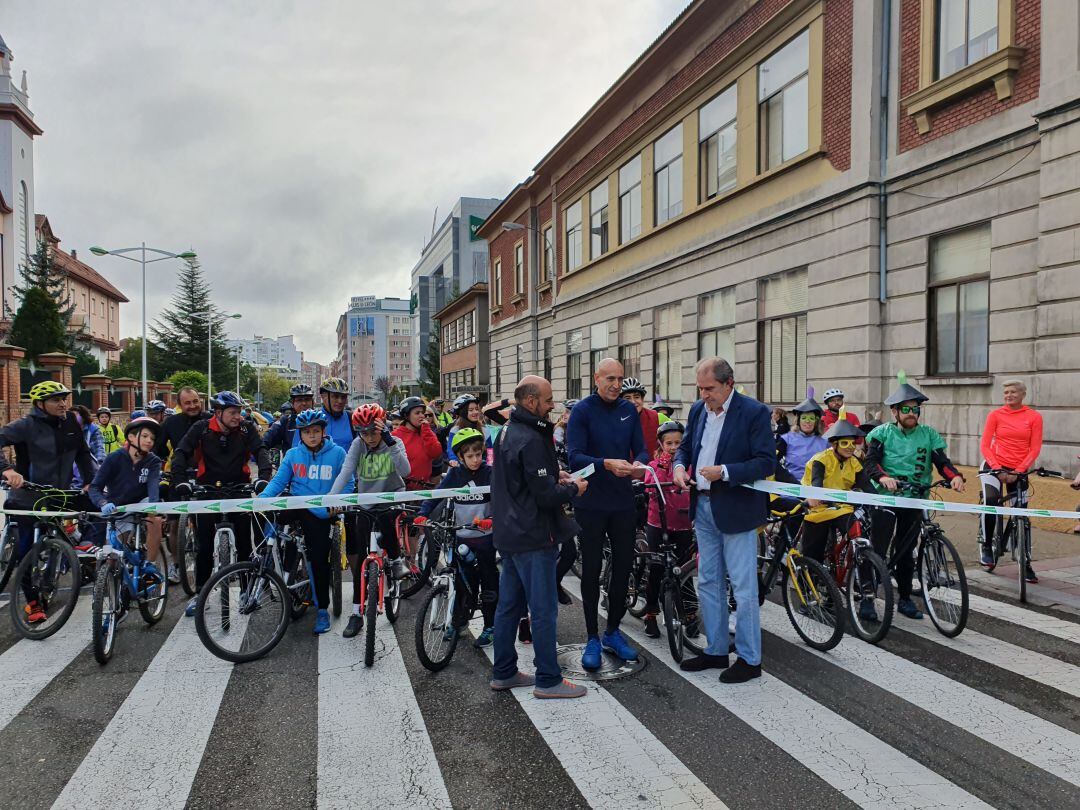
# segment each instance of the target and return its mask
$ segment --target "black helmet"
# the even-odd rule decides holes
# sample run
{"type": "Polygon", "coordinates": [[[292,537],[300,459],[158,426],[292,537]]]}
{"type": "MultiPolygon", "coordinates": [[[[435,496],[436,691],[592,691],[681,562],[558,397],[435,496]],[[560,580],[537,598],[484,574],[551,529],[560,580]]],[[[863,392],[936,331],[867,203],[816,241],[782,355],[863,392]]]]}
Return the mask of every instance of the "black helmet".
{"type": "Polygon", "coordinates": [[[644,397],[646,394],[646,388],[636,377],[626,377],[621,384],[621,396],[630,393],[636,393],[644,397]]]}
{"type": "Polygon", "coordinates": [[[842,410],[841,414],[837,422],[832,425],[825,435],[825,439],[831,442],[843,438],[862,438],[864,434],[860,429],[846,419],[846,416],[842,410]]]}
{"type": "Polygon", "coordinates": [[[278,410],[282,413],[291,412],[295,411],[290,399],[281,404],[278,410]]]}
{"type": "Polygon", "coordinates": [[[906,373],[902,370],[896,375],[899,385],[889,396],[885,401],[884,404],[890,407],[895,407],[906,401],[914,401],[917,403],[927,402],[929,398],[917,389],[908,383],[906,373]]]}
{"type": "Polygon", "coordinates": [[[669,404],[663,403],[652,405],[652,410],[653,410],[659,413],[663,413],[670,418],[674,415],[675,408],[669,404]]]}
{"type": "Polygon", "coordinates": [[[674,432],[685,433],[685,429],[682,423],[676,420],[670,420],[658,426],[657,433],[657,440],[662,441],[664,435],[674,432]]]}
{"type": "Polygon", "coordinates": [[[246,407],[244,402],[236,393],[229,391],[220,391],[211,401],[212,407],[216,410],[223,410],[230,407],[237,407],[242,409],[246,407]]]}
{"type": "Polygon", "coordinates": [[[314,393],[312,389],[308,384],[300,383],[290,387],[290,398],[303,397],[313,397],[314,393]]]}
{"type": "Polygon", "coordinates": [[[455,398],[453,402],[452,411],[454,415],[460,417],[467,416],[469,404],[478,402],[477,398],[470,394],[463,394],[455,398]]]}
{"type": "Polygon", "coordinates": [[[322,382],[319,389],[321,393],[338,394],[349,394],[349,389],[348,383],[343,379],[339,377],[331,377],[322,382]]]}
{"type": "Polygon", "coordinates": [[[407,420],[411,411],[416,408],[426,408],[425,404],[421,398],[416,396],[410,396],[402,400],[398,407],[398,412],[403,420],[407,420]]]}
{"type": "Polygon", "coordinates": [[[580,401],[579,399],[569,399],[564,402],[564,410],[568,412],[572,410],[580,401]]]}

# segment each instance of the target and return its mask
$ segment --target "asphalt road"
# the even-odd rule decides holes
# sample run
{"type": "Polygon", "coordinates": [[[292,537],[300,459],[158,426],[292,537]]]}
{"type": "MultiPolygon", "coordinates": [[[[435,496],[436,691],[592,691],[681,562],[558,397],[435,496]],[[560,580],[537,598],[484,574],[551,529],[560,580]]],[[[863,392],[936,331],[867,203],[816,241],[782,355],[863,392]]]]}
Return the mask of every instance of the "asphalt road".
{"type": "MultiPolygon", "coordinates": [[[[6,807],[385,808],[770,807],[1080,807],[1080,623],[1073,617],[976,597],[968,628],[956,639],[944,639],[928,622],[900,621],[876,649],[850,637],[829,653],[818,654],[799,642],[782,608],[769,602],[763,611],[765,678],[739,687],[720,684],[714,671],[691,676],[674,668],[663,640],[646,640],[639,621],[628,618],[624,626],[645,657],[646,667],[634,677],[592,685],[587,699],[539,702],[526,690],[497,694],[489,691],[490,658],[464,638],[450,667],[434,675],[417,662],[412,635],[419,595],[406,603],[395,627],[380,617],[376,666],[363,667],[361,639],[341,639],[344,616],[330,635],[314,638],[310,613],[293,625],[281,645],[262,661],[234,667],[212,657],[201,647],[177,590],[163,622],[147,628],[135,614],[121,627],[117,653],[110,665],[99,667],[89,649],[89,591],[84,591],[79,614],[54,638],[37,643],[18,640],[0,613],[0,805],[6,807]]],[[[560,609],[560,643],[585,640],[579,604],[560,609]]],[[[521,665],[528,670],[532,658],[524,647],[521,665]]]]}

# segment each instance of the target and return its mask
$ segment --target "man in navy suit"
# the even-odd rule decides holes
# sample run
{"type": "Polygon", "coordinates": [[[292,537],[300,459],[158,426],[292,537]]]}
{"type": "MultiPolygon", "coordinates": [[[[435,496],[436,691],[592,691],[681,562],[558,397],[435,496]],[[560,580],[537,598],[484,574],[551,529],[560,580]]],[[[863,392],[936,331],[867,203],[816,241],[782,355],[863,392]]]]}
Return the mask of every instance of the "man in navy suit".
{"type": "Polygon", "coordinates": [[[694,516],[699,556],[698,593],[702,621],[709,642],[702,655],[684,660],[680,668],[694,672],[712,668],[723,670],[719,679],[726,683],[741,683],[761,676],[761,641],[757,575],[757,530],[768,518],[768,494],[740,486],[768,476],[774,471],[775,451],[769,407],[736,392],[733,371],[728,361],[715,357],[701,360],[696,367],[696,384],[702,398],[691,407],[685,434],[674,463],[674,482],[691,490],[691,512],[694,516]],[[730,579],[738,607],[735,639],[736,663],[729,667],[728,605],[726,579],[730,579]]]}

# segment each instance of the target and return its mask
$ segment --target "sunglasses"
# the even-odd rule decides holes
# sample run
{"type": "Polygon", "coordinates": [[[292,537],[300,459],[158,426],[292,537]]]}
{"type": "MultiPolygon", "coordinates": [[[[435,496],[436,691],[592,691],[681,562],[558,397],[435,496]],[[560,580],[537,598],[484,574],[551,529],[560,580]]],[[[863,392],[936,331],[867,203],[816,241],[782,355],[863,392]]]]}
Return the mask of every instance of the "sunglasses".
{"type": "Polygon", "coordinates": [[[844,449],[850,449],[856,447],[856,440],[852,439],[839,439],[836,443],[837,447],[844,449]]]}
{"type": "Polygon", "coordinates": [[[818,419],[817,414],[803,414],[799,416],[800,421],[811,422],[816,422],[818,419]]]}
{"type": "Polygon", "coordinates": [[[916,405],[917,406],[899,406],[898,411],[902,414],[906,415],[908,414],[921,415],[921,407],[916,405]]]}

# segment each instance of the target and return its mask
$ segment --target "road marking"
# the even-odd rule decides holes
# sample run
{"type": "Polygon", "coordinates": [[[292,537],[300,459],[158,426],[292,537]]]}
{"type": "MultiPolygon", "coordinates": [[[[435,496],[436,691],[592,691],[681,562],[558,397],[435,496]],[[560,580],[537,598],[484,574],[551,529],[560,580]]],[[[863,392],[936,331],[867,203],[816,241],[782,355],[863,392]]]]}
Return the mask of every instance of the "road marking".
{"type": "MultiPolygon", "coordinates": [[[[810,653],[873,684],[971,734],[1069,782],[1080,786],[1080,736],[1074,733],[880,648],[847,637],[828,654],[806,647],[810,653]]],[[[767,601],[762,608],[762,628],[792,644],[801,643],[783,609],[767,601]]]]}
{"type": "MultiPolygon", "coordinates": [[[[143,674],[53,805],[54,809],[91,807],[138,808],[149,806],[178,807],[186,803],[234,665],[212,655],[202,644],[191,621],[182,616],[143,674]]],[[[112,665],[123,665],[121,656],[112,665]]]]}
{"type": "Polygon", "coordinates": [[[1080,643],[1080,624],[1068,621],[1049,615],[1030,610],[1011,603],[994,600],[975,594],[969,593],[969,607],[975,611],[1022,627],[1026,629],[1033,630],[1074,643],[1080,643]]]}
{"type": "MultiPolygon", "coordinates": [[[[678,675],[693,685],[737,718],[769,740],[858,805],[870,808],[985,808],[989,805],[790,686],[765,672],[759,679],[740,685],[729,685],[719,682],[715,669],[693,674],[682,671],[670,657],[665,638],[650,639],[631,621],[622,623],[622,631],[678,675]]],[[[564,580],[564,587],[579,595],[576,583],[564,580]]]]}
{"type": "Polygon", "coordinates": [[[377,808],[411,810],[418,808],[452,808],[449,796],[392,627],[381,615],[376,623],[376,659],[372,668],[363,667],[364,633],[347,640],[340,635],[349,615],[345,614],[319,637],[318,734],[318,808],[377,808]]]}
{"type": "MultiPolygon", "coordinates": [[[[703,783],[627,709],[599,684],[586,682],[588,694],[583,698],[550,700],[534,698],[531,687],[511,690],[522,708],[592,808],[622,808],[635,806],[675,808],[725,808],[724,803],[703,783]]],[[[531,646],[518,643],[519,664],[532,657],[531,646]]],[[[484,629],[482,619],[475,619],[469,625],[474,638],[484,629]]],[[[490,661],[494,658],[493,646],[484,649],[490,661]]],[[[459,644],[471,643],[467,636],[459,644]]]]}
{"type": "Polygon", "coordinates": [[[925,621],[912,620],[897,614],[894,618],[894,625],[900,629],[922,638],[1074,696],[1080,697],[1080,668],[1019,646],[967,629],[960,636],[950,639],[943,636],[925,621]]]}
{"type": "Polygon", "coordinates": [[[85,592],[65,625],[52,636],[39,642],[22,638],[0,656],[0,729],[4,728],[27,705],[87,647],[89,640],[91,600],[85,592]]]}

